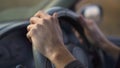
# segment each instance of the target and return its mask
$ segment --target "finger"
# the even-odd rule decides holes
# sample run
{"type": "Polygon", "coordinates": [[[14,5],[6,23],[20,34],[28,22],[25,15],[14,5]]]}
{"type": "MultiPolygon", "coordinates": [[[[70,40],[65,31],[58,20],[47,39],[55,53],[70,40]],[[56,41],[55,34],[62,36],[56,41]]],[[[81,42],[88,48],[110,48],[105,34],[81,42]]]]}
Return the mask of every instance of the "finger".
{"type": "Polygon", "coordinates": [[[58,18],[58,14],[56,13],[54,13],[53,16],[56,20],[58,18]]]}
{"type": "Polygon", "coordinates": [[[58,15],[59,14],[55,13],[54,12],[53,17],[55,21],[55,23],[59,24],[58,19],[58,15]]]}
{"type": "Polygon", "coordinates": [[[26,35],[29,41],[32,42],[30,32],[30,30],[26,35]]]}
{"type": "Polygon", "coordinates": [[[59,14],[55,13],[53,14],[54,24],[57,24],[55,25],[59,26],[58,15],[59,14]]]}
{"type": "Polygon", "coordinates": [[[28,39],[32,42],[32,38],[35,37],[36,33],[37,35],[37,29],[36,24],[31,26],[33,27],[29,30],[31,31],[28,31],[28,33],[26,35],[28,39]]]}
{"type": "Polygon", "coordinates": [[[41,18],[45,18],[49,16],[51,15],[49,15],[43,11],[39,11],[33,16],[41,18]]]}
{"type": "Polygon", "coordinates": [[[58,34],[59,32],[62,37],[62,31],[59,24],[58,18],[58,14],[56,13],[54,13],[53,16],[54,20],[55,18],[55,23],[56,25],[55,26],[58,32],[58,34]]]}
{"type": "Polygon", "coordinates": [[[31,24],[27,26],[27,31],[30,31],[34,25],[32,24],[31,24]]]}
{"type": "Polygon", "coordinates": [[[81,15],[79,18],[80,24],[84,27],[82,28],[87,28],[88,29],[93,26],[94,22],[92,20],[88,20],[86,19],[81,15]]]}
{"type": "Polygon", "coordinates": [[[31,17],[30,20],[30,24],[34,24],[39,22],[40,20],[40,18],[36,17],[31,17]]]}
{"type": "Polygon", "coordinates": [[[85,18],[81,15],[80,14],[79,21],[79,22],[83,27],[86,26],[86,22],[85,18]]]}

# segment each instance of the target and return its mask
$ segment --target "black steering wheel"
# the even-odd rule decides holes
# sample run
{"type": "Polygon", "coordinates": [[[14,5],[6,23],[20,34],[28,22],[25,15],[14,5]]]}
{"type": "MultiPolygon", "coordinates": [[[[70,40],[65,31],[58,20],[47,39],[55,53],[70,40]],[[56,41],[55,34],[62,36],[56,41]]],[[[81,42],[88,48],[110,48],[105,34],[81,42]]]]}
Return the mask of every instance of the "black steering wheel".
{"type": "MultiPolygon", "coordinates": [[[[96,59],[91,61],[88,56],[90,56],[87,54],[91,52],[90,51],[89,49],[91,48],[90,45],[91,45],[87,39],[84,33],[82,26],[79,24],[78,19],[78,15],[71,11],[67,9],[59,7],[55,7],[50,9],[46,12],[49,13],[47,14],[54,15],[52,14],[56,12],[58,14],[58,18],[60,23],[60,27],[61,27],[63,33],[64,43],[71,53],[81,62],[87,67],[85,68],[89,68],[93,67],[94,68],[94,65],[90,64],[93,62],[94,63],[96,68],[104,68],[104,61],[103,56],[101,52],[102,51],[95,50],[94,55],[96,57],[98,57],[96,59]],[[84,44],[79,43],[79,41],[76,37],[73,31],[72,32],[73,27],[78,32],[83,40],[83,42],[84,44]],[[69,44],[73,43],[72,44],[72,45],[69,44]],[[83,45],[85,46],[80,46],[83,45]]],[[[55,68],[53,64],[46,58],[40,54],[39,54],[37,50],[33,47],[33,51],[35,63],[36,68],[55,68]]]]}
{"type": "MultiPolygon", "coordinates": [[[[58,17],[60,24],[61,29],[62,29],[64,41],[65,46],[66,46],[73,56],[88,68],[105,68],[103,54],[101,50],[100,51],[97,49],[92,47],[88,40],[87,39],[85,35],[82,27],[79,23],[77,17],[78,19],[78,15],[75,13],[67,9],[59,7],[55,7],[50,9],[46,12],[51,15],[56,12],[58,13],[58,17]],[[78,39],[75,35],[73,31],[73,28],[79,33],[83,41],[83,44],[80,43],[78,39]]],[[[0,29],[1,30],[0,33],[0,44],[2,48],[0,49],[3,49],[3,50],[0,50],[0,57],[2,57],[1,60],[6,62],[3,62],[5,63],[0,62],[0,66],[7,67],[5,68],[9,67],[10,68],[11,65],[15,65],[20,62],[17,61],[19,61],[26,64],[26,62],[24,61],[28,61],[29,64],[29,60],[33,57],[28,57],[27,59],[26,55],[31,51],[26,50],[29,46],[26,47],[26,45],[30,45],[30,43],[27,39],[25,35],[26,35],[26,27],[29,23],[30,22],[26,21],[22,23],[16,23],[16,22],[12,24],[7,24],[1,28],[0,29]],[[23,59],[24,58],[15,59],[11,58],[5,57],[4,56],[8,55],[8,50],[6,47],[5,51],[3,48],[3,46],[5,46],[2,42],[4,42],[6,45],[7,46],[9,46],[9,42],[8,45],[6,42],[6,40],[10,41],[11,39],[12,38],[7,38],[5,37],[12,33],[15,31],[19,31],[17,33],[21,37],[17,38],[19,36],[14,37],[15,35],[10,36],[16,38],[17,41],[19,42],[20,46],[22,45],[21,49],[18,50],[21,50],[23,52],[22,48],[26,48],[25,50],[25,54],[22,53],[21,52],[21,56],[22,54],[26,57],[23,59]],[[3,58],[7,58],[7,59],[10,62],[4,61],[7,60],[6,59],[2,59],[3,58]],[[28,43],[24,44],[26,40],[26,42],[28,43]],[[7,50],[7,54],[3,52],[6,52],[7,50]],[[6,65],[2,65],[4,64],[6,63],[6,65]],[[20,39],[20,40],[17,39],[21,38],[20,39]],[[23,33],[20,32],[22,31],[23,33]],[[26,59],[28,60],[24,60],[25,59],[26,59]],[[21,43],[23,44],[20,44],[21,43]],[[9,66],[6,66],[7,65],[9,66]]],[[[33,47],[33,52],[35,63],[35,68],[55,68],[53,64],[46,58],[42,55],[33,47]]],[[[30,68],[31,68],[31,66],[27,64],[29,67],[30,68]]],[[[17,45],[11,44],[12,45],[17,46],[18,44],[17,45]]],[[[14,41],[13,43],[15,43],[14,41]]],[[[20,55],[19,53],[18,55],[20,55]]],[[[12,48],[11,49],[12,51],[12,48]]],[[[17,55],[17,52],[16,53],[17,55]]]]}

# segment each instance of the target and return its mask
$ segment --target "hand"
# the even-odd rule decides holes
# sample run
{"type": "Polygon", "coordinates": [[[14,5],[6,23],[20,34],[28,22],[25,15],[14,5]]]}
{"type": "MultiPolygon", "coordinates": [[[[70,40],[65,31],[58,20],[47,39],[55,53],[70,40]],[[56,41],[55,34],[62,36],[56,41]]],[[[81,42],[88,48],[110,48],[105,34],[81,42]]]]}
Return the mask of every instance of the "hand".
{"type": "Polygon", "coordinates": [[[65,47],[63,42],[63,38],[61,28],[60,30],[59,23],[57,18],[57,14],[55,13],[54,12],[53,16],[51,16],[41,11],[37,12],[30,20],[30,24],[27,28],[28,31],[27,36],[32,43],[33,46],[42,54],[46,57],[52,62],[54,63],[57,68],[64,68],[65,65],[74,60],[76,60],[73,57],[65,47]]]}
{"type": "Polygon", "coordinates": [[[85,19],[85,18],[82,17],[84,16],[80,16],[79,21],[80,19],[80,24],[82,25],[84,30],[87,37],[90,42],[95,44],[98,43],[96,44],[101,45],[101,43],[104,44],[102,43],[106,43],[107,39],[103,33],[102,32],[94,21],[85,19]]]}
{"type": "Polygon", "coordinates": [[[41,12],[39,12],[34,15],[35,16],[31,18],[30,21],[31,24],[27,27],[28,32],[27,36],[32,42],[35,47],[38,48],[39,51],[46,56],[47,56],[50,51],[51,53],[53,49],[54,50],[55,47],[58,47],[58,44],[63,44],[62,32],[61,32],[58,21],[56,18],[57,18],[56,14],[55,14],[52,16],[49,15],[45,13],[40,11],[41,12]],[[48,49],[48,50],[45,49],[49,48],[48,49]]]}
{"type": "Polygon", "coordinates": [[[96,23],[90,20],[84,19],[81,15],[79,19],[80,20],[80,24],[82,25],[86,35],[89,41],[90,41],[94,44],[99,46],[96,47],[99,47],[105,51],[107,53],[111,54],[112,57],[113,55],[113,58],[117,59],[119,56],[120,52],[120,48],[116,45],[109,41],[98,27],[96,23]]]}

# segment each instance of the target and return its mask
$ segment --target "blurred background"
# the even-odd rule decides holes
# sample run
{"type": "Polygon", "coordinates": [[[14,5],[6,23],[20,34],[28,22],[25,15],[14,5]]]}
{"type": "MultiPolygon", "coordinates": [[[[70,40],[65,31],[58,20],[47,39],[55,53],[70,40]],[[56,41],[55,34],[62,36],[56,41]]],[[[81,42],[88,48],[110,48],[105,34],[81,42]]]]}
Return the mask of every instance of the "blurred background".
{"type": "MultiPolygon", "coordinates": [[[[6,21],[11,20],[11,17],[8,16],[12,16],[14,19],[18,19],[20,18],[21,20],[21,16],[23,18],[27,18],[31,16],[37,11],[40,9],[43,9],[44,6],[51,2],[52,1],[54,0],[0,0],[0,21],[6,21]],[[40,7],[41,5],[42,7],[40,7]],[[14,10],[15,9],[17,10],[14,10]]],[[[114,36],[119,37],[120,37],[120,3],[119,5],[120,1],[120,0],[85,0],[81,2],[76,6],[76,12],[80,12],[79,11],[82,5],[83,6],[87,4],[98,4],[102,6],[104,11],[104,17],[102,23],[99,25],[102,30],[105,34],[106,35],[114,36]]]]}
{"type": "Polygon", "coordinates": [[[88,4],[98,4],[102,6],[103,8],[104,13],[104,17],[102,23],[101,22],[100,27],[105,34],[108,35],[113,36],[120,37],[120,0],[84,0],[86,1],[82,1],[79,5],[77,5],[76,9],[78,12],[79,10],[77,10],[77,8],[78,9],[82,6],[88,4]]]}

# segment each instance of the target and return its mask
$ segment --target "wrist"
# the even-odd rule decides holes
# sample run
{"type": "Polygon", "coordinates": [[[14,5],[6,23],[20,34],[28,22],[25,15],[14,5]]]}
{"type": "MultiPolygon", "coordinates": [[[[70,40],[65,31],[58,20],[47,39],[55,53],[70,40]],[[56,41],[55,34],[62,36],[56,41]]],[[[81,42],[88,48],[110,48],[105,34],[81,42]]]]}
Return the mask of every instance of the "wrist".
{"type": "Polygon", "coordinates": [[[98,41],[97,39],[95,42],[96,45],[97,43],[98,47],[103,48],[107,48],[108,47],[107,43],[108,45],[108,39],[107,39],[104,37],[100,37],[98,41]]]}
{"type": "Polygon", "coordinates": [[[120,48],[113,43],[108,40],[103,41],[105,42],[101,42],[99,46],[100,46],[100,48],[104,50],[104,51],[112,56],[113,56],[113,58],[117,59],[119,57],[120,53],[120,48]]]}
{"type": "Polygon", "coordinates": [[[49,57],[49,59],[56,67],[57,68],[64,68],[66,65],[75,60],[75,59],[64,46],[65,45],[61,45],[61,47],[58,47],[56,51],[49,57]]]}

